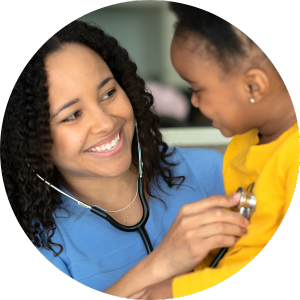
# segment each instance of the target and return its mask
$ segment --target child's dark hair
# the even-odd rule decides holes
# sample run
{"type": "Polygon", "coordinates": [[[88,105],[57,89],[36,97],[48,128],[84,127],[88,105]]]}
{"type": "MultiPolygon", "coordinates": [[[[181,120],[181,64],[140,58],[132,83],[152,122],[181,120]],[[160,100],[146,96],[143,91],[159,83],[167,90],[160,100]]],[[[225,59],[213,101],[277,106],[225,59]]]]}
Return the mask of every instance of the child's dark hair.
{"type": "MultiPolygon", "coordinates": [[[[119,84],[130,99],[139,130],[139,137],[143,158],[143,172],[147,193],[151,195],[150,188],[150,181],[160,188],[157,176],[161,176],[170,187],[181,184],[184,180],[184,176],[174,176],[171,167],[175,165],[166,160],[173,152],[168,152],[168,145],[163,142],[159,127],[159,118],[152,113],[153,96],[145,90],[145,82],[137,74],[136,64],[129,57],[128,52],[119,45],[116,39],[106,34],[99,28],[80,21],[74,21],[59,31],[44,44],[34,55],[23,70],[14,87],[7,105],[2,127],[1,138],[1,164],[4,183],[8,197],[14,212],[21,226],[31,241],[37,246],[53,250],[51,238],[56,228],[53,216],[62,203],[58,193],[37,178],[33,170],[55,186],[57,182],[55,174],[57,170],[53,164],[50,153],[53,143],[50,132],[47,75],[44,64],[46,57],[55,52],[61,50],[63,45],[69,43],[79,43],[85,45],[98,53],[107,64],[119,84]]],[[[132,158],[134,165],[138,166],[137,140],[135,133],[132,144],[132,158]]]]}
{"type": "Polygon", "coordinates": [[[186,33],[190,32],[196,35],[200,40],[205,42],[205,46],[209,49],[209,53],[215,56],[215,57],[221,64],[223,68],[226,71],[232,70],[236,66],[240,59],[249,57],[255,64],[259,63],[259,59],[266,58],[266,57],[257,45],[253,41],[240,31],[225,20],[213,14],[198,8],[180,3],[170,2],[169,4],[170,10],[176,14],[178,20],[175,25],[175,37],[184,38],[186,33]],[[255,59],[251,53],[253,49],[256,49],[255,59]]]}

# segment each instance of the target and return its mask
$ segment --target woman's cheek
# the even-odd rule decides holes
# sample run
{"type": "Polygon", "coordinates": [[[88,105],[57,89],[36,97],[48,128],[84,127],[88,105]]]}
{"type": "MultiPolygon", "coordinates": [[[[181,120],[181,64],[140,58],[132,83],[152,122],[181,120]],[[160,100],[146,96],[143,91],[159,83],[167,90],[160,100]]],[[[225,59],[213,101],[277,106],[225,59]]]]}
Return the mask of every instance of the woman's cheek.
{"type": "Polygon", "coordinates": [[[79,131],[77,131],[77,134],[73,132],[61,130],[56,130],[56,131],[52,133],[53,142],[52,153],[53,160],[58,162],[65,159],[70,158],[71,158],[73,154],[77,152],[78,154],[78,149],[80,142],[81,139],[79,135],[78,136],[79,131]]]}

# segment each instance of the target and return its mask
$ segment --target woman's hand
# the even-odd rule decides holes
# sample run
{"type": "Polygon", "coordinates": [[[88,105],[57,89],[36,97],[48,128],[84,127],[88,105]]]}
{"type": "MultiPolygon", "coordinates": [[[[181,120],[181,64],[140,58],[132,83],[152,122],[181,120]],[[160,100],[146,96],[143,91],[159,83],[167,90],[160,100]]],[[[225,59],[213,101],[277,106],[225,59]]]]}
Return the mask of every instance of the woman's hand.
{"type": "Polygon", "coordinates": [[[148,286],[142,290],[134,294],[129,296],[130,299],[168,299],[173,298],[172,291],[172,278],[165,281],[149,286],[148,286]]]}
{"type": "Polygon", "coordinates": [[[210,251],[216,248],[228,247],[232,247],[242,235],[246,234],[246,227],[250,222],[239,213],[231,211],[223,208],[232,207],[238,204],[240,197],[240,192],[226,196],[214,195],[202,200],[185,205],[181,208],[179,213],[162,242],[155,250],[152,257],[153,268],[157,282],[160,282],[175,276],[189,272],[205,258],[210,251]]]}
{"type": "Polygon", "coordinates": [[[232,247],[241,236],[246,232],[246,228],[249,223],[240,213],[231,211],[225,208],[236,206],[239,202],[241,195],[238,193],[225,196],[221,195],[214,195],[201,200],[183,206],[171,226],[163,240],[154,251],[136,265],[130,270],[119,280],[113,285],[103,292],[110,294],[123,297],[128,297],[148,286],[162,282],[179,275],[189,272],[205,258],[210,251],[216,248],[228,247],[232,247]]]}

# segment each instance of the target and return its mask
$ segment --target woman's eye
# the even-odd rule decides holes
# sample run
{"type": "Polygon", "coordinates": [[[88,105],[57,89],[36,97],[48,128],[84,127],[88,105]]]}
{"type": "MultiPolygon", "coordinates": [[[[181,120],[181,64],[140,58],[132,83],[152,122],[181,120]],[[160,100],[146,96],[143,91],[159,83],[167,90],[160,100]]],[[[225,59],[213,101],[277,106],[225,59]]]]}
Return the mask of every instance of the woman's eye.
{"type": "Polygon", "coordinates": [[[81,112],[79,111],[77,111],[72,114],[67,118],[63,120],[63,122],[67,122],[73,120],[77,118],[81,115],[81,112]]]}
{"type": "MultiPolygon", "coordinates": [[[[80,111],[76,111],[67,118],[62,121],[65,122],[66,122],[74,120],[78,118],[81,114],[81,112],[80,111]]],[[[103,100],[110,99],[108,98],[114,97],[112,96],[116,93],[116,89],[113,89],[111,90],[107,93],[104,95],[103,100]]]]}
{"type": "Polygon", "coordinates": [[[110,98],[115,94],[116,90],[117,89],[112,89],[112,90],[105,94],[103,98],[103,100],[109,99],[110,98]]]}

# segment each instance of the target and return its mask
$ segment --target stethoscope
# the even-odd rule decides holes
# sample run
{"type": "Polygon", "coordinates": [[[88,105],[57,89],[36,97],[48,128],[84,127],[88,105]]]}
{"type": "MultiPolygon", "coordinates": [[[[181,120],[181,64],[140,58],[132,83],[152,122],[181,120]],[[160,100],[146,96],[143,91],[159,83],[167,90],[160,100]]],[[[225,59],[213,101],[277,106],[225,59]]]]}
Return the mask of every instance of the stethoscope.
{"type": "MultiPolygon", "coordinates": [[[[253,193],[254,183],[252,183],[247,187],[246,191],[241,187],[236,191],[241,193],[241,196],[239,204],[233,208],[236,211],[240,212],[245,218],[250,219],[250,218],[254,211],[256,206],[256,199],[253,193]]],[[[222,248],[218,253],[212,262],[209,267],[211,268],[215,268],[226,253],[228,250],[228,248],[222,248]]]]}
{"type": "Polygon", "coordinates": [[[38,174],[35,175],[49,186],[70,199],[75,201],[79,205],[85,208],[91,209],[89,210],[107,221],[113,226],[118,229],[122,231],[129,232],[133,232],[137,231],[140,235],[142,239],[148,254],[150,254],[153,250],[149,237],[145,229],[145,225],[148,219],[149,215],[149,208],[144,192],[144,182],[142,174],[142,170],[143,164],[141,154],[141,150],[139,140],[138,130],[137,126],[137,122],[135,120],[135,127],[136,131],[138,148],[139,164],[138,192],[143,209],[143,213],[142,217],[139,222],[134,225],[128,226],[121,224],[116,221],[102,209],[96,206],[90,206],[82,202],[76,198],[66,193],[60,189],[54,186],[48,182],[38,174]]]}
{"type": "MultiPolygon", "coordinates": [[[[143,210],[143,215],[139,222],[134,225],[128,226],[121,224],[116,221],[102,209],[97,206],[90,206],[82,202],[76,198],[66,193],[60,189],[48,182],[38,174],[36,172],[36,176],[49,186],[51,187],[63,195],[71,199],[84,208],[88,208],[92,212],[97,215],[109,222],[111,225],[120,230],[126,232],[133,232],[137,231],[140,235],[144,244],[148,254],[150,254],[153,250],[149,237],[145,229],[145,225],[148,219],[149,215],[149,208],[148,203],[145,197],[144,190],[144,182],[142,174],[142,168],[143,164],[142,159],[137,124],[135,120],[135,127],[136,131],[138,148],[139,164],[138,192],[142,206],[143,210]]],[[[234,209],[240,212],[244,217],[249,219],[253,212],[255,208],[256,204],[256,199],[252,191],[254,186],[254,182],[244,191],[241,187],[236,191],[241,193],[241,198],[239,203],[234,209]]],[[[210,265],[211,268],[215,268],[220,260],[226,253],[228,250],[228,248],[222,248],[217,255],[213,261],[210,265]]]]}

